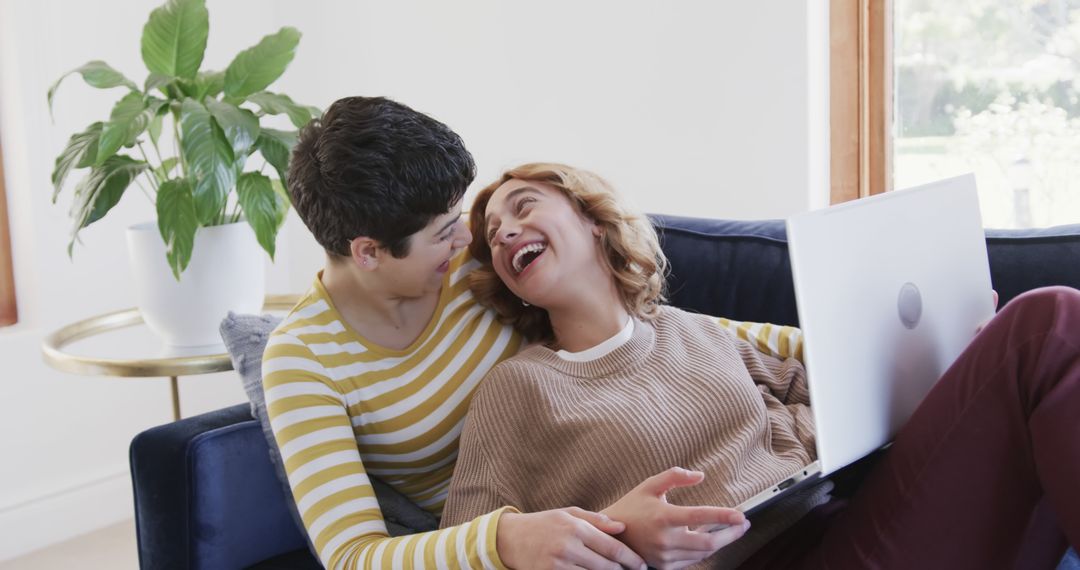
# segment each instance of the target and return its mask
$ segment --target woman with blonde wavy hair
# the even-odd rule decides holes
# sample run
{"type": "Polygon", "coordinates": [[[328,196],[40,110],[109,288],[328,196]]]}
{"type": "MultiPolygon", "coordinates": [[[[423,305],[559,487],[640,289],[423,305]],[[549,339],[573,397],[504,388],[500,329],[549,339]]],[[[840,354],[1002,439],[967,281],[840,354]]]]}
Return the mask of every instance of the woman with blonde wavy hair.
{"type": "MultiPolygon", "coordinates": [[[[535,163],[512,169],[480,192],[471,210],[471,255],[482,264],[469,278],[475,296],[533,343],[490,370],[470,405],[442,524],[452,525],[506,504],[530,512],[573,505],[602,512],[615,520],[633,521],[668,504],[734,507],[815,459],[815,435],[804,368],[797,359],[772,357],[729,333],[712,318],[662,305],[666,263],[649,220],[629,210],[606,181],[593,174],[561,164],[535,163]],[[694,470],[696,483],[666,492],[643,492],[637,482],[674,465],[694,470]]],[[[1074,548],[1080,540],[1080,444],[1073,415],[1080,406],[1080,348],[1075,343],[1075,330],[1080,329],[1080,290],[1054,286],[1021,294],[985,326],[924,401],[850,502],[829,498],[830,481],[799,492],[755,516],[752,527],[733,509],[730,525],[690,525],[657,535],[629,522],[619,537],[653,567],[852,568],[965,568],[1011,566],[1020,552],[1060,559],[1065,543],[1030,542],[1025,530],[1045,499],[1074,548]],[[967,477],[965,473],[993,473],[986,480],[967,477]]]]}
{"type": "MultiPolygon", "coordinates": [[[[649,220],[627,208],[607,182],[594,174],[563,165],[538,163],[519,166],[482,190],[471,208],[472,254],[482,265],[469,276],[474,295],[534,344],[492,369],[479,388],[467,418],[443,524],[451,525],[495,504],[511,504],[527,512],[569,505],[601,510],[615,520],[634,520],[628,513],[654,510],[661,502],[732,507],[810,461],[814,448],[804,375],[797,361],[771,361],[743,341],[732,338],[711,319],[662,305],[667,263],[649,220]],[[673,467],[689,467],[698,477],[696,484],[666,493],[625,495],[647,477],[673,467]],[[724,421],[701,421],[719,415],[724,421]]],[[[800,493],[788,501],[782,516],[762,516],[745,539],[749,523],[732,508],[732,524],[724,528],[685,527],[665,536],[641,532],[630,523],[620,537],[653,567],[676,568],[708,560],[710,565],[730,566],[740,562],[793,521],[823,501],[829,488],[821,486],[800,493]],[[684,548],[671,548],[668,541],[680,541],[684,548]]]]}
{"type": "MultiPolygon", "coordinates": [[[[500,179],[481,190],[473,204],[470,215],[470,224],[474,231],[471,252],[483,265],[470,275],[470,287],[483,304],[495,308],[505,323],[512,324],[530,340],[547,342],[554,341],[548,311],[522,303],[500,278],[491,264],[491,251],[488,237],[480,230],[487,222],[485,212],[490,199],[498,188],[512,181],[533,181],[559,190],[571,203],[576,210],[584,214],[594,225],[593,232],[599,244],[599,260],[606,272],[614,277],[615,291],[624,308],[640,319],[650,320],[658,315],[664,296],[667,262],[650,222],[643,216],[628,210],[623,206],[607,181],[590,172],[556,164],[533,163],[520,166],[505,173],[500,179]]],[[[527,197],[523,203],[526,207],[532,200],[527,197]]],[[[531,254],[525,253],[522,258],[531,259],[531,254]]]]}

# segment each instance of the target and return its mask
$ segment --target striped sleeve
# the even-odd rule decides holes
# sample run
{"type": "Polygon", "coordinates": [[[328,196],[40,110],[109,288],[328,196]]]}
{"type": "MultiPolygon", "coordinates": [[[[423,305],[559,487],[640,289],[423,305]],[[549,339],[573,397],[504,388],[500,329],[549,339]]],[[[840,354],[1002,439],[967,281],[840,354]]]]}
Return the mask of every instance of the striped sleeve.
{"type": "Polygon", "coordinates": [[[390,538],[371,484],[363,464],[344,398],[318,359],[304,343],[291,334],[279,330],[270,339],[263,360],[263,384],[271,425],[289,480],[293,495],[307,531],[325,568],[398,568],[408,566],[431,568],[505,568],[497,554],[496,537],[499,518],[505,509],[499,509],[457,526],[426,533],[390,538]]]}
{"type": "Polygon", "coordinates": [[[724,318],[715,318],[718,324],[738,338],[748,342],[761,353],[781,359],[794,358],[803,363],[803,342],[802,331],[795,327],[745,321],[736,321],[724,318]]]}

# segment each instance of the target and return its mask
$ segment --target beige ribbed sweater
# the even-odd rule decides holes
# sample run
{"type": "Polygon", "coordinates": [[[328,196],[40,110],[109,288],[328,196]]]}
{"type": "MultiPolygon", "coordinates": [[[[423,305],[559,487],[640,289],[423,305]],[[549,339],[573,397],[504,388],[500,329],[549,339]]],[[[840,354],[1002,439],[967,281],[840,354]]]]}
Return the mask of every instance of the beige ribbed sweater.
{"type": "MultiPolygon", "coordinates": [[[[443,526],[459,524],[508,504],[526,512],[573,506],[599,511],[610,505],[647,478],[676,465],[706,472],[706,479],[700,485],[672,490],[667,497],[672,504],[735,506],[806,465],[815,457],[814,432],[804,369],[794,358],[782,361],[763,354],[721,328],[713,319],[667,307],[650,323],[636,323],[632,339],[605,356],[585,363],[562,360],[547,347],[533,346],[491,369],[472,401],[461,438],[460,451],[442,521],[443,526]]],[[[793,495],[753,519],[751,529],[743,538],[718,552],[703,567],[733,567],[825,499],[830,487],[825,483],[793,495]]]]}

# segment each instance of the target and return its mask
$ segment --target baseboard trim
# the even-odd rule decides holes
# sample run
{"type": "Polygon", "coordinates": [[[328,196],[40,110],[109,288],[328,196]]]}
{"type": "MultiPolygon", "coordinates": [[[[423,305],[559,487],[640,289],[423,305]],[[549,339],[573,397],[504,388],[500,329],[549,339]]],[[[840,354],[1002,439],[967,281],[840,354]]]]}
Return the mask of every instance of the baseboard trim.
{"type": "Polygon", "coordinates": [[[129,473],[125,470],[115,474],[0,509],[0,528],[7,529],[0,534],[0,563],[134,517],[134,511],[129,473]]]}

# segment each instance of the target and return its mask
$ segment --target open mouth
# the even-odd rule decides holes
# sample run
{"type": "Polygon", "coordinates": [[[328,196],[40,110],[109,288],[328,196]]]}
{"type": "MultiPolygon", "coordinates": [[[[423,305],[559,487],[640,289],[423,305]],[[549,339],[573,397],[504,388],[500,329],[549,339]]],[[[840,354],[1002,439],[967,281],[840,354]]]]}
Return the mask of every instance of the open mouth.
{"type": "Polygon", "coordinates": [[[538,258],[545,252],[548,247],[546,243],[537,242],[526,245],[519,249],[514,256],[511,264],[515,274],[520,274],[538,258]]]}

